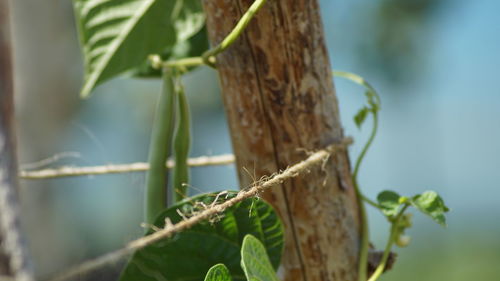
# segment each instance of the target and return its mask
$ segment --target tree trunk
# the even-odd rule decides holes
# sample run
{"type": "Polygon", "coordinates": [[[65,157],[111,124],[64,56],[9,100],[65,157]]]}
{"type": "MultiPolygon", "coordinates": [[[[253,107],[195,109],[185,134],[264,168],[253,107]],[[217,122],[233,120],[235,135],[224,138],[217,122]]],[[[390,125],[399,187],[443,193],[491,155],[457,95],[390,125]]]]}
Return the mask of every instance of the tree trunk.
{"type": "Polygon", "coordinates": [[[27,258],[24,240],[20,231],[18,194],[17,185],[17,164],[15,150],[15,137],[13,127],[13,93],[12,60],[10,41],[10,33],[8,0],[0,0],[0,279],[5,276],[12,277],[13,280],[25,281],[34,280],[29,259],[27,258]]]}
{"type": "MultiPolygon", "coordinates": [[[[232,141],[241,186],[245,187],[261,177],[272,174],[306,158],[308,152],[321,149],[332,143],[339,143],[343,136],[320,15],[317,0],[272,0],[267,2],[252,21],[245,32],[235,44],[217,57],[217,64],[232,141]]],[[[329,280],[348,281],[356,280],[360,233],[359,211],[351,178],[349,161],[346,151],[331,156],[324,166],[312,169],[307,173],[288,181],[261,195],[275,207],[281,216],[285,225],[285,251],[282,261],[284,280],[325,281],[329,280]]],[[[253,1],[249,0],[203,0],[210,39],[214,46],[226,36],[253,1]]]]}

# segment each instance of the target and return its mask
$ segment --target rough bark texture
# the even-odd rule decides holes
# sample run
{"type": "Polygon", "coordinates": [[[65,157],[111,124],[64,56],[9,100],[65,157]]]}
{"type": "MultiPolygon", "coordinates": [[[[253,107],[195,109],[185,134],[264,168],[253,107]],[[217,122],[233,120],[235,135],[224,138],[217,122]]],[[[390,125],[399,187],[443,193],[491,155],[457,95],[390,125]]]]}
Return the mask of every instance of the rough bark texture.
{"type": "Polygon", "coordinates": [[[10,29],[8,14],[9,9],[8,4],[8,0],[0,0],[0,276],[9,276],[18,281],[25,281],[34,280],[31,269],[31,265],[26,253],[24,240],[20,231],[18,194],[17,185],[17,164],[15,150],[15,137],[13,127],[13,84],[10,39],[10,29]]]}
{"type": "MultiPolygon", "coordinates": [[[[343,137],[327,51],[325,45],[317,0],[272,0],[267,2],[252,21],[242,37],[231,47],[216,58],[223,94],[241,186],[245,187],[261,177],[272,174],[305,158],[307,153],[340,141],[343,137]]],[[[286,229],[285,251],[282,262],[285,281],[295,280],[322,281],[330,280],[347,281],[356,280],[359,242],[359,215],[350,173],[350,167],[347,153],[340,153],[331,157],[325,165],[287,182],[262,195],[266,200],[273,204],[283,219],[286,229]]],[[[226,36],[253,1],[249,0],[204,0],[210,39],[213,44],[217,44],[226,36]]]]}

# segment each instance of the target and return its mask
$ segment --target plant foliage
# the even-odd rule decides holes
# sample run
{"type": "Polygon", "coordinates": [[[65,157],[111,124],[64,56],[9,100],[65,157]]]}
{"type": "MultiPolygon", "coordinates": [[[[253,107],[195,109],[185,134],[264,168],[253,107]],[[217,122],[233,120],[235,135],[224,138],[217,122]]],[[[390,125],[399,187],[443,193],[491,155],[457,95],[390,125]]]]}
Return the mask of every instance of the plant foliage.
{"type": "MultiPolygon", "coordinates": [[[[157,280],[163,278],[167,280],[202,280],[207,272],[214,264],[223,263],[228,269],[234,280],[245,280],[245,275],[239,264],[241,258],[240,249],[246,235],[251,234],[263,244],[272,265],[276,270],[279,265],[283,247],[283,231],[281,222],[271,206],[259,199],[248,199],[225,211],[224,215],[215,221],[198,224],[186,231],[179,233],[168,239],[156,243],[136,252],[122,274],[120,281],[145,280],[157,280]]],[[[163,228],[167,219],[174,223],[181,222],[184,216],[190,216],[211,205],[216,200],[223,200],[235,196],[235,192],[228,193],[214,193],[200,195],[179,203],[167,209],[159,215],[155,223],[156,227],[163,228]]],[[[151,234],[154,230],[150,230],[147,234],[151,234]]]]}
{"type": "Polygon", "coordinates": [[[229,271],[225,265],[223,264],[217,264],[212,267],[209,270],[206,276],[205,277],[204,281],[232,281],[232,279],[229,271]]]}
{"type": "MultiPolygon", "coordinates": [[[[200,0],[74,0],[74,8],[85,62],[85,81],[80,95],[87,97],[99,84],[127,72],[136,77],[163,77],[170,99],[165,102],[164,110],[158,110],[157,127],[161,129],[161,133],[153,133],[152,143],[158,147],[167,145],[167,150],[151,149],[150,162],[154,176],[149,181],[147,206],[148,222],[154,222],[154,226],[145,235],[153,234],[153,229],[168,227],[172,223],[178,223],[217,202],[235,196],[235,192],[203,194],[180,202],[162,211],[166,184],[164,166],[172,141],[174,120],[177,127],[175,143],[176,168],[174,172],[174,183],[183,198],[186,194],[189,171],[186,162],[189,150],[190,134],[189,113],[182,87],[174,87],[174,78],[192,67],[203,64],[215,66],[216,55],[225,50],[236,41],[257,11],[265,4],[266,0],[255,0],[226,38],[214,48],[208,50],[207,35],[204,27],[205,19],[200,0]],[[178,104],[179,116],[175,119],[174,104],[178,104]],[[154,69],[147,57],[152,55],[154,59],[154,69]],[[174,101],[174,92],[179,95],[179,104],[174,101]]],[[[283,229],[278,216],[268,204],[258,199],[248,199],[230,208],[221,216],[194,226],[187,230],[137,251],[122,272],[120,281],[151,280],[192,280],[223,281],[238,280],[277,281],[275,271],[279,265],[283,247],[283,229]]],[[[430,191],[409,198],[392,191],[384,191],[379,194],[376,203],[367,198],[361,193],[357,179],[360,166],[377,133],[379,112],[381,104],[379,96],[373,87],[361,77],[353,73],[334,71],[335,75],[352,81],[365,87],[366,103],[353,118],[356,125],[360,129],[370,114],[374,118],[372,131],[354,166],[353,181],[361,210],[362,230],[358,276],[360,281],[375,281],[383,273],[393,243],[404,246],[408,240],[403,238],[404,231],[411,226],[411,215],[404,212],[411,205],[444,227],[446,225],[445,214],[449,210],[436,192],[430,191]],[[380,263],[371,277],[367,278],[366,274],[369,239],[368,225],[362,199],[381,210],[391,224],[390,235],[380,263]]]]}
{"type": "Polygon", "coordinates": [[[414,206],[422,213],[431,217],[434,221],[442,226],[446,226],[445,213],[449,211],[449,209],[444,203],[443,199],[434,191],[426,191],[421,194],[416,195],[411,198],[401,196],[395,192],[386,190],[381,192],[377,197],[380,209],[390,221],[394,220],[395,216],[400,212],[402,207],[407,206],[414,206]]]}
{"type": "MultiPolygon", "coordinates": [[[[241,267],[245,274],[246,280],[251,281],[279,281],[275,273],[275,269],[271,263],[265,247],[261,242],[261,241],[252,235],[249,234],[244,237],[241,249],[241,267]]],[[[232,280],[228,268],[223,264],[218,264],[209,269],[204,281],[221,281],[232,280]]]]}
{"type": "Polygon", "coordinates": [[[241,265],[246,276],[247,280],[254,281],[279,281],[276,275],[273,267],[266,252],[266,249],[262,243],[258,239],[251,235],[246,235],[244,239],[243,244],[241,250],[241,257],[242,255],[241,265]]]}
{"type": "Polygon", "coordinates": [[[161,53],[167,56],[177,54],[190,52],[187,47],[189,39],[200,32],[204,24],[204,17],[200,1],[195,0],[74,0],[74,6],[81,45],[83,50],[85,67],[85,81],[81,93],[82,97],[87,97],[96,86],[127,71],[135,70],[138,75],[144,72],[136,69],[143,68],[149,54],[161,53]]]}

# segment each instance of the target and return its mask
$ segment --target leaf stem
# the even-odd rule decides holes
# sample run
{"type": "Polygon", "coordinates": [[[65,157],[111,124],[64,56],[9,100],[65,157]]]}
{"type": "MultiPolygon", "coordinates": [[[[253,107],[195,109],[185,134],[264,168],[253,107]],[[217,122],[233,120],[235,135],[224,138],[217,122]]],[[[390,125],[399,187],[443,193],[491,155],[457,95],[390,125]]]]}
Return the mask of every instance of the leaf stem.
{"type": "Polygon", "coordinates": [[[167,61],[162,64],[163,67],[184,67],[197,66],[205,64],[211,67],[215,68],[216,59],[215,56],[226,50],[229,47],[236,41],[248,25],[251,20],[254,16],[266,2],[268,0],[255,0],[249,8],[241,18],[231,32],[224,38],[222,42],[215,47],[204,52],[201,57],[192,57],[176,60],[171,61],[167,61]]]}
{"type": "Polygon", "coordinates": [[[211,60],[211,58],[224,51],[236,41],[236,40],[242,33],[248,25],[251,20],[254,16],[266,2],[266,0],[255,0],[249,8],[241,18],[233,29],[224,39],[224,40],[215,47],[205,52],[202,56],[204,63],[215,68],[215,64],[211,60]]]}
{"type": "Polygon", "coordinates": [[[406,204],[401,209],[393,222],[392,221],[390,234],[380,263],[377,267],[375,271],[372,275],[368,280],[369,281],[376,281],[381,275],[384,271],[392,247],[397,238],[398,232],[398,228],[399,222],[404,213],[409,206],[410,205],[406,204]]]}
{"type": "Polygon", "coordinates": [[[362,195],[359,188],[356,178],[353,177],[354,186],[360,211],[361,223],[361,243],[359,255],[358,272],[358,281],[366,281],[367,277],[368,256],[369,246],[369,231],[367,215],[366,209],[364,204],[362,200],[362,195]]]}
{"type": "Polygon", "coordinates": [[[378,203],[375,202],[362,194],[360,194],[362,200],[367,203],[373,207],[378,208],[376,209],[380,209],[381,208],[378,203]]]}
{"type": "Polygon", "coordinates": [[[167,61],[162,64],[163,68],[169,67],[173,68],[180,67],[187,67],[198,66],[204,64],[202,57],[187,57],[189,58],[185,58],[171,61],[167,61]]]}
{"type": "MultiPolygon", "coordinates": [[[[358,281],[365,281],[367,278],[368,250],[369,250],[369,232],[367,218],[367,213],[362,199],[368,199],[364,196],[363,196],[360,190],[358,182],[358,174],[360,166],[362,162],[376,135],[378,126],[378,118],[377,111],[372,110],[374,123],[371,134],[369,138],[362,151],[358,157],[356,162],[353,174],[353,180],[356,193],[358,198],[358,202],[360,210],[361,216],[361,225],[362,229],[361,238],[361,245],[359,262],[358,273],[358,281]]],[[[370,204],[375,203],[370,200],[370,204]]]]}
{"type": "Polygon", "coordinates": [[[165,164],[171,152],[171,148],[175,117],[175,100],[174,85],[171,70],[167,68],[163,68],[163,87],[157,105],[153,126],[148,157],[150,168],[147,173],[146,178],[145,211],[145,222],[152,225],[158,213],[166,207],[167,199],[167,192],[168,172],[165,171],[165,164]]]}
{"type": "Polygon", "coordinates": [[[353,175],[353,177],[357,179],[360,167],[363,160],[368,150],[372,144],[374,140],[378,130],[378,114],[376,110],[372,110],[373,120],[373,125],[371,133],[369,138],[362,150],[356,161],[354,170],[353,175]]]}

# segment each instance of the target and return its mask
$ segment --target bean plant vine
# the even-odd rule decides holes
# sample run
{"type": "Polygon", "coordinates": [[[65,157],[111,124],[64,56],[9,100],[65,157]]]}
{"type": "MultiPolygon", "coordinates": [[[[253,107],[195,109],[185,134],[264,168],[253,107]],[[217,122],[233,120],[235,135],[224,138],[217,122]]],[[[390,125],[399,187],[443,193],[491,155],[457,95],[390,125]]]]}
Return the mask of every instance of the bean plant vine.
{"type": "Polygon", "coordinates": [[[403,247],[409,243],[409,237],[404,236],[405,230],[412,226],[411,221],[411,214],[405,213],[409,206],[413,206],[425,214],[429,216],[442,226],[446,226],[444,214],[449,211],[442,199],[435,191],[429,191],[416,195],[411,198],[400,195],[392,191],[382,191],[377,197],[377,203],[363,195],[360,188],[358,178],[361,165],[378,132],[379,119],[378,114],[381,108],[381,100],[379,95],[375,89],[364,79],[358,75],[343,71],[333,71],[333,75],[347,79],[365,88],[366,105],[361,108],[354,117],[355,124],[359,129],[363,125],[368,115],[372,116],[373,122],[372,129],[368,139],[357,158],[355,163],[352,177],[360,208],[362,225],[360,257],[358,272],[358,281],[367,280],[367,270],[369,243],[369,232],[366,211],[364,205],[365,202],[382,212],[386,217],[391,225],[388,239],[381,260],[374,273],[368,279],[368,281],[376,281],[385,270],[393,244],[403,247]]]}
{"type": "MultiPolygon", "coordinates": [[[[236,196],[233,192],[210,193],[188,198],[189,172],[187,161],[190,149],[191,131],[189,106],[181,79],[183,74],[198,66],[204,65],[217,68],[217,55],[225,51],[239,38],[254,16],[266,4],[266,0],[255,0],[226,37],[215,47],[208,49],[203,12],[198,0],[92,1],[74,0],[75,13],[85,60],[85,81],[81,95],[87,98],[97,85],[125,72],[140,77],[161,77],[163,83],[155,114],[148,158],[150,167],[146,177],[145,211],[146,235],[177,222],[223,200],[236,196]],[[171,156],[176,159],[171,182],[164,165],[171,156]],[[171,14],[165,20],[165,11],[171,14]]],[[[280,219],[271,207],[261,200],[249,199],[227,210],[223,217],[217,218],[177,234],[174,238],[159,242],[136,252],[123,271],[120,281],[168,279],[177,280],[185,279],[187,270],[199,279],[212,280],[278,280],[275,273],[279,265],[283,248],[283,231],[280,219]],[[203,253],[205,259],[200,261],[194,248],[203,253]],[[257,264],[255,260],[264,260],[264,264],[257,264]]],[[[361,77],[349,72],[333,71],[333,75],[353,81],[365,88],[366,103],[353,118],[359,129],[371,114],[373,122],[372,130],[354,165],[352,178],[361,214],[361,244],[359,256],[358,281],[376,281],[384,271],[393,245],[404,246],[408,241],[404,231],[411,226],[411,216],[407,211],[411,205],[441,225],[446,225],[445,214],[448,210],[440,196],[434,191],[428,191],[411,197],[401,196],[393,191],[381,191],[375,201],[364,196],[359,185],[358,177],[361,165],[377,134],[381,101],[375,89],[361,77]],[[380,262],[371,276],[367,276],[369,244],[369,234],[365,203],[380,210],[390,223],[389,237],[380,262]]]]}

